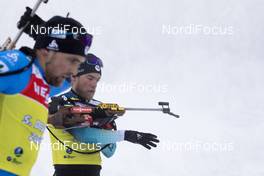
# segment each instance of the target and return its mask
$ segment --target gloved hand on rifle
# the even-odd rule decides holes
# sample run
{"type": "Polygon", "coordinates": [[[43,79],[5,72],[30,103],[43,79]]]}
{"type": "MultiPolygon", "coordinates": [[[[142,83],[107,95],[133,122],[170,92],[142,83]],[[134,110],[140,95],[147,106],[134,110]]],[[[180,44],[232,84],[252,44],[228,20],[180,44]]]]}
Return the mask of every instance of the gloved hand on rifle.
{"type": "Polygon", "coordinates": [[[66,101],[61,97],[53,97],[51,102],[49,105],[49,123],[54,125],[57,128],[64,128],[62,127],[68,128],[70,127],[83,125],[97,127],[101,128],[105,128],[107,123],[108,124],[109,124],[114,121],[117,117],[117,115],[123,115],[125,111],[114,111],[110,109],[105,107],[104,109],[99,106],[97,107],[84,107],[74,106],[73,102],[66,101]]]}
{"type": "MultiPolygon", "coordinates": [[[[113,109],[105,107],[100,106],[93,108],[92,112],[88,114],[92,117],[93,120],[92,127],[103,128],[108,128],[110,126],[116,126],[111,122],[115,122],[113,121],[119,117],[117,116],[122,116],[125,112],[124,110],[118,109],[113,109]]],[[[106,105],[111,105],[109,104],[103,104],[106,105]]]]}
{"type": "MultiPolygon", "coordinates": [[[[117,110],[119,109],[114,110],[110,108],[105,107],[105,108],[100,105],[98,107],[94,108],[92,113],[90,115],[95,119],[100,119],[108,117],[111,117],[117,115],[115,116],[120,116],[124,115],[125,111],[123,110],[117,110]]],[[[103,104],[106,105],[108,104],[103,104]]]]}
{"type": "Polygon", "coordinates": [[[57,112],[53,114],[49,114],[48,123],[53,125],[55,128],[59,128],[64,129],[62,128],[67,128],[75,126],[78,126],[85,122],[87,119],[83,116],[80,114],[73,114],[71,113],[69,108],[65,107],[61,107],[57,112]]]}
{"type": "Polygon", "coordinates": [[[23,32],[24,32],[34,39],[35,41],[37,37],[36,29],[37,31],[37,26],[42,26],[40,25],[46,22],[44,21],[37,15],[35,14],[32,18],[31,15],[32,9],[30,7],[26,7],[26,11],[24,13],[20,18],[20,19],[17,24],[18,29],[20,29],[26,25],[28,23],[29,23],[26,27],[23,32]],[[34,29],[36,30],[33,30],[34,29]]]}

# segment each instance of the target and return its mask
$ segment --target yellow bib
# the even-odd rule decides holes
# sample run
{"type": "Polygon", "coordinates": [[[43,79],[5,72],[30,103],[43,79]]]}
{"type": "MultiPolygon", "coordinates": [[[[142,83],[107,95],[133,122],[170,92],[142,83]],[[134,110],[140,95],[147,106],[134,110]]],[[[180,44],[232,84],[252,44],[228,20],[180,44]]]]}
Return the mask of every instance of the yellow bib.
{"type": "Polygon", "coordinates": [[[41,142],[43,133],[45,129],[45,123],[47,119],[48,112],[46,108],[38,103],[31,100],[23,95],[18,94],[16,95],[0,95],[0,105],[1,109],[0,124],[0,137],[1,141],[0,146],[0,169],[4,170],[23,176],[28,176],[30,171],[34,164],[36,160],[38,152],[38,149],[36,148],[37,144],[41,142]]]}
{"type": "Polygon", "coordinates": [[[48,115],[47,104],[47,99],[49,92],[49,87],[41,75],[37,67],[34,64],[32,67],[32,74],[28,85],[20,94],[10,95],[0,94],[0,165],[0,169],[10,172],[17,175],[24,176],[29,176],[31,170],[37,158],[39,147],[45,127],[47,120],[48,115]]]}
{"type": "Polygon", "coordinates": [[[65,144],[65,145],[62,144],[50,134],[52,152],[53,160],[53,164],[61,164],[74,165],[76,164],[81,165],[85,164],[90,165],[101,165],[101,159],[100,152],[99,152],[92,154],[82,154],[75,152],[71,150],[64,146],[68,146],[73,149],[78,151],[85,152],[92,152],[97,150],[101,148],[95,144],[89,144],[81,143],[77,142],[71,134],[61,129],[55,129],[52,125],[48,125],[53,134],[65,144]]]}

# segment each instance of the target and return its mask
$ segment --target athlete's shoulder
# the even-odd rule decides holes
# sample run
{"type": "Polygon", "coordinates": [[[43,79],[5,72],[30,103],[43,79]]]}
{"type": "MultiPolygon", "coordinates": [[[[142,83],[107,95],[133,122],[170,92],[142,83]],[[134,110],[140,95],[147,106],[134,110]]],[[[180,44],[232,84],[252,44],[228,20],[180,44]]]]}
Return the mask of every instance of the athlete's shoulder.
{"type": "Polygon", "coordinates": [[[27,68],[32,68],[30,67],[29,67],[32,60],[19,50],[8,50],[6,51],[0,52],[0,92],[6,94],[15,94],[20,92],[25,89],[30,79],[31,75],[31,69],[24,69],[27,68]]]}
{"type": "Polygon", "coordinates": [[[27,56],[22,52],[18,50],[9,50],[1,52],[0,53],[0,73],[4,73],[17,70],[22,68],[29,64],[31,60],[31,58],[27,56]]]}

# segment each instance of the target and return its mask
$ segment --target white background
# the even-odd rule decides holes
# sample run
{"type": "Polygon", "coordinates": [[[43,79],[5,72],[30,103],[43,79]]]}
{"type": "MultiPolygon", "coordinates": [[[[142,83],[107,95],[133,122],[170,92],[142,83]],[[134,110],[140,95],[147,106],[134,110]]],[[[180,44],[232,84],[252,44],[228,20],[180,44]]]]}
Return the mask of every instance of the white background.
{"type": "MultiPolygon", "coordinates": [[[[158,148],[148,151],[140,146],[125,142],[119,143],[116,154],[110,159],[103,158],[102,176],[128,176],[132,175],[153,176],[246,176],[260,176],[264,175],[263,163],[264,155],[263,131],[264,127],[263,112],[264,106],[263,35],[264,30],[263,19],[263,12],[264,2],[260,0],[187,0],[183,1],[169,0],[138,0],[128,1],[116,0],[112,1],[102,0],[91,1],[79,0],[51,0],[48,4],[40,7],[38,14],[46,20],[55,15],[66,15],[68,11],[94,34],[94,40],[91,51],[103,59],[104,63],[103,76],[96,95],[97,99],[107,102],[116,102],[124,106],[135,107],[157,107],[157,102],[161,100],[170,102],[172,110],[181,115],[180,120],[158,112],[129,112],[117,121],[119,129],[132,129],[157,134],[161,141],[158,148]],[[179,31],[180,28],[187,29],[194,26],[205,27],[207,31],[190,32],[179,31]],[[223,32],[213,33],[207,32],[214,27],[220,28],[223,32]],[[168,33],[168,25],[174,30],[168,33]]],[[[33,7],[35,0],[1,0],[0,33],[0,38],[2,42],[9,36],[14,37],[17,31],[16,23],[27,5],[33,7]]],[[[43,146],[38,159],[33,169],[31,176],[43,176],[52,175],[53,171],[50,151],[43,146]]],[[[33,46],[33,42],[28,36],[23,36],[17,45],[33,46]]],[[[46,133],[44,143],[48,145],[49,139],[46,133]]]]}

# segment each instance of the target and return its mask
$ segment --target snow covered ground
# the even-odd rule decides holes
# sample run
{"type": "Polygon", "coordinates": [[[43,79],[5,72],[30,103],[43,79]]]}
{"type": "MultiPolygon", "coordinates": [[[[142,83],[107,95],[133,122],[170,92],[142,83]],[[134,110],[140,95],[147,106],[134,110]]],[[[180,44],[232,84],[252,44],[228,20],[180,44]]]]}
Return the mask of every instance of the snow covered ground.
{"type": "MultiPolygon", "coordinates": [[[[72,17],[79,19],[95,36],[91,51],[104,60],[103,77],[97,91],[96,98],[107,102],[116,102],[124,106],[133,107],[157,107],[157,101],[169,101],[174,112],[180,114],[182,118],[178,119],[156,112],[129,112],[117,121],[119,129],[131,129],[158,134],[161,142],[158,148],[148,151],[142,147],[125,142],[119,143],[117,152],[111,159],[104,158],[102,176],[130,176],[134,175],[151,176],[250,176],[263,176],[264,148],[263,132],[264,128],[264,73],[263,48],[264,37],[263,12],[264,2],[260,0],[192,0],[179,1],[171,0],[139,0],[127,1],[117,0],[113,1],[101,0],[92,1],[78,0],[50,0],[49,4],[41,6],[38,14],[46,19],[58,14],[65,16],[69,10],[72,17]]],[[[7,1],[1,0],[0,5],[2,12],[0,18],[0,40],[4,41],[9,34],[13,37],[17,30],[15,26],[18,19],[23,12],[25,6],[33,6],[36,0],[13,0],[7,1]]],[[[41,152],[32,172],[31,176],[43,176],[52,175],[53,170],[50,151],[47,147],[50,138],[46,134],[41,152]]],[[[24,35],[19,42],[18,46],[25,45],[32,46],[34,42],[24,35]]]]}

